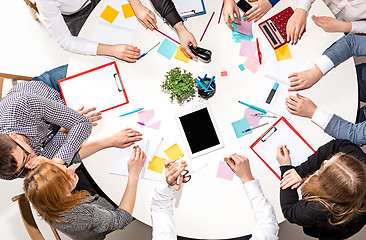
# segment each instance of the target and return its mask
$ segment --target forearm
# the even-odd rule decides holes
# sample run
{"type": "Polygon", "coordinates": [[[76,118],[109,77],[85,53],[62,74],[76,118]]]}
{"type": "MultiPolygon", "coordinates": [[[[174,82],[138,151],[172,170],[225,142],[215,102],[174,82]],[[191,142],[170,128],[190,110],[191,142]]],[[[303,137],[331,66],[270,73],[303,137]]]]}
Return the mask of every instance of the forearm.
{"type": "Polygon", "coordinates": [[[139,176],[134,176],[130,175],[128,178],[128,182],[126,187],[125,192],[121,200],[119,207],[120,208],[132,214],[135,203],[139,176]]]}
{"type": "Polygon", "coordinates": [[[326,50],[324,51],[323,55],[325,55],[331,59],[335,66],[337,66],[341,63],[345,61],[349,58],[353,56],[365,56],[366,54],[366,45],[364,44],[366,40],[366,36],[355,35],[353,34],[348,34],[343,37],[337,41],[326,50]]]}
{"type": "Polygon", "coordinates": [[[109,56],[113,56],[115,55],[113,45],[111,45],[99,43],[98,45],[96,54],[99,55],[109,56]]]}
{"type": "Polygon", "coordinates": [[[161,16],[161,17],[165,18],[170,25],[173,26],[177,23],[183,21],[176,9],[174,3],[173,4],[172,0],[151,0],[151,2],[156,10],[161,16]]]}
{"type": "Polygon", "coordinates": [[[108,137],[101,139],[84,143],[81,147],[79,151],[79,154],[82,160],[97,152],[106,148],[112,147],[112,145],[108,137]]]}
{"type": "Polygon", "coordinates": [[[362,122],[355,124],[351,123],[336,115],[333,115],[333,116],[327,126],[324,130],[326,133],[332,136],[337,139],[344,139],[348,140],[357,145],[362,145],[366,143],[366,122],[362,122]]]}

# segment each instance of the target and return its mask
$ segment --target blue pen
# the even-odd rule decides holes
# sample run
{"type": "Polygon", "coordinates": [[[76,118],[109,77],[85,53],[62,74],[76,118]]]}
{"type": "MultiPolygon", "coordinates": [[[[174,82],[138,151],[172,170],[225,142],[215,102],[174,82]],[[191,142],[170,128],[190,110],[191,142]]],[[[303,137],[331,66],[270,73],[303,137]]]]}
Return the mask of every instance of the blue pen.
{"type": "Polygon", "coordinates": [[[212,87],[213,88],[211,85],[213,81],[215,78],[215,77],[214,75],[211,79],[211,80],[207,86],[205,87],[207,88],[212,87]]]}
{"type": "Polygon", "coordinates": [[[146,55],[153,49],[161,43],[159,42],[155,45],[149,50],[145,53],[144,53],[137,58],[137,60],[138,60],[145,56],[146,55]]]}
{"type": "Polygon", "coordinates": [[[241,101],[238,101],[238,102],[251,108],[258,111],[262,112],[263,114],[267,114],[267,112],[266,111],[262,109],[249,104],[245,103],[241,101]]]}
{"type": "Polygon", "coordinates": [[[264,126],[268,124],[268,122],[267,122],[263,124],[261,124],[259,125],[245,130],[241,132],[244,133],[245,133],[257,128],[264,126]]]}
{"type": "Polygon", "coordinates": [[[139,108],[137,109],[127,113],[125,113],[119,116],[120,117],[124,116],[137,112],[141,111],[145,108],[139,108]]]}

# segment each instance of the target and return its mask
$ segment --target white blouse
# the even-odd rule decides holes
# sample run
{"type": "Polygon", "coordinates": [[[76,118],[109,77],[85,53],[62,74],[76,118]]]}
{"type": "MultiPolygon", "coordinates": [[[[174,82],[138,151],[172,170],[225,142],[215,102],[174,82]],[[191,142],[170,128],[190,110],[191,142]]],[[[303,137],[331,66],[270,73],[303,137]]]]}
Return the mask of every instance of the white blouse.
{"type": "Polygon", "coordinates": [[[42,16],[43,16],[49,30],[57,42],[63,48],[68,51],[88,55],[96,55],[97,51],[98,43],[93,41],[88,40],[73,36],[70,32],[63,18],[62,14],[66,15],[70,15],[77,12],[89,4],[90,4],[90,0],[36,0],[38,10],[42,16]]]}
{"type": "MultiPolygon", "coordinates": [[[[344,21],[352,23],[352,28],[350,33],[366,33],[366,18],[366,0],[355,0],[351,1],[345,0],[323,0],[327,5],[338,20],[344,21]]],[[[307,11],[311,8],[312,0],[298,0],[297,8],[301,8],[307,11]]]]}

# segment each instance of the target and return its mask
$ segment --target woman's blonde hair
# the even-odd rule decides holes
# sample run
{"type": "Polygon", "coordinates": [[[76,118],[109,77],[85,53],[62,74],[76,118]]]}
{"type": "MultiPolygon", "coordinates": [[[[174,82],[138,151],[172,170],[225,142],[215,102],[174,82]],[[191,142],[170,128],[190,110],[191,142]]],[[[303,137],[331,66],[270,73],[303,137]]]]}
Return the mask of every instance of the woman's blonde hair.
{"type": "Polygon", "coordinates": [[[344,223],[366,210],[365,201],[365,197],[366,169],[364,164],[352,156],[340,152],[332,161],[332,164],[327,165],[319,170],[319,175],[312,176],[309,180],[302,188],[303,199],[310,201],[317,201],[324,205],[328,209],[331,214],[328,219],[329,223],[333,225],[336,225],[344,223]]]}
{"type": "Polygon", "coordinates": [[[57,218],[67,215],[68,211],[83,203],[84,199],[91,195],[86,191],[74,192],[70,195],[69,193],[72,186],[72,178],[64,171],[53,163],[45,162],[29,173],[24,180],[24,190],[26,196],[43,219],[50,221],[55,221],[60,223],[64,223],[57,218]]]}

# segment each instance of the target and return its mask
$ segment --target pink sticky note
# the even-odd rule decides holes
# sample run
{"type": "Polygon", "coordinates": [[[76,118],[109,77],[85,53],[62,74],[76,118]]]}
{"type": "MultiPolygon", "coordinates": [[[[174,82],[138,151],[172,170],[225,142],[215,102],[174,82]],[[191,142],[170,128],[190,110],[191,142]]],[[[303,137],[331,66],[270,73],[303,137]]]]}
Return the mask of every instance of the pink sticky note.
{"type": "Polygon", "coordinates": [[[252,29],[252,21],[248,22],[246,22],[243,20],[240,21],[241,25],[237,25],[237,32],[247,35],[251,35],[252,29]]]}
{"type": "Polygon", "coordinates": [[[260,113],[258,114],[262,113],[260,112],[249,108],[245,110],[244,117],[246,117],[247,118],[249,123],[251,127],[254,127],[259,125],[260,119],[262,117],[258,116],[254,116],[250,114],[255,114],[260,113]]]}
{"type": "Polygon", "coordinates": [[[158,130],[160,129],[160,125],[161,121],[159,121],[157,122],[152,124],[146,127],[158,130]]]}
{"type": "Polygon", "coordinates": [[[220,161],[218,170],[217,175],[216,177],[221,178],[232,181],[234,176],[234,172],[231,169],[226,162],[222,161],[220,161]]]}
{"type": "Polygon", "coordinates": [[[251,41],[242,40],[241,43],[239,55],[242,56],[253,58],[256,58],[257,54],[256,45],[256,43],[251,41]]]}
{"type": "Polygon", "coordinates": [[[154,116],[154,110],[152,109],[150,110],[146,110],[138,112],[139,122],[141,122],[145,124],[146,125],[148,121],[150,121],[154,116]]]}
{"type": "Polygon", "coordinates": [[[243,65],[252,72],[255,73],[258,69],[260,66],[259,62],[257,58],[248,58],[244,63],[243,65]]]}

